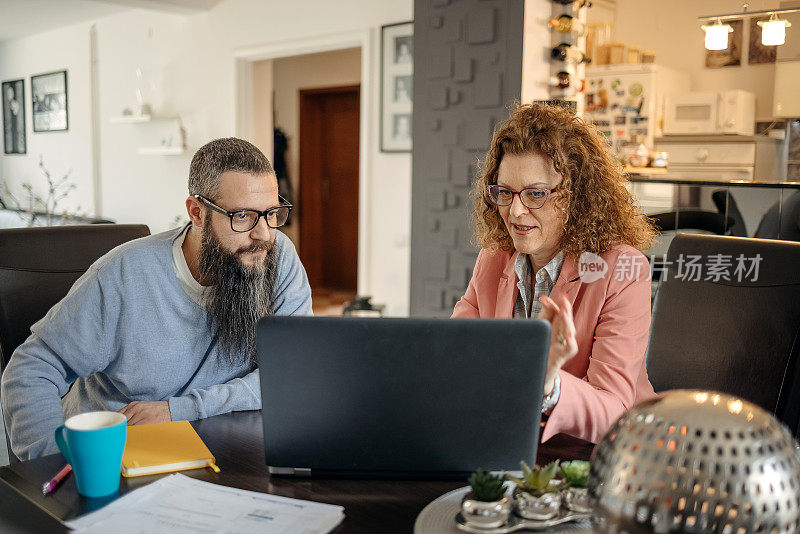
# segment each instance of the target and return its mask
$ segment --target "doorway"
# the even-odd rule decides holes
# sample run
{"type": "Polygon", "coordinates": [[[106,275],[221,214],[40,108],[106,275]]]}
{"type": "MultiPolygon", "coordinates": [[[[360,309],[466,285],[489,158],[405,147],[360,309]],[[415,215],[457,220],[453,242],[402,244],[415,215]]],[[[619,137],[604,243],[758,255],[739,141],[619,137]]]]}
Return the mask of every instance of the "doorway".
{"type": "Polygon", "coordinates": [[[359,154],[360,85],[300,90],[299,152],[300,236],[299,254],[308,274],[310,284],[317,294],[335,299],[337,294],[350,296],[356,293],[358,274],[359,154]]]}

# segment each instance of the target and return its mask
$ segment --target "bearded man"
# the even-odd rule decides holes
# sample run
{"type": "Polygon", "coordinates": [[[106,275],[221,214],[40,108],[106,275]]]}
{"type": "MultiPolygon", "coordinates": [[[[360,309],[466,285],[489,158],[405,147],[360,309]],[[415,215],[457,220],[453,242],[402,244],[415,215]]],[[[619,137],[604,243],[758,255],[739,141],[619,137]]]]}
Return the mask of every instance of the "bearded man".
{"type": "Polygon", "coordinates": [[[189,172],[189,198],[185,201],[191,223],[182,228],[131,241],[105,254],[76,282],[67,295],[31,328],[32,334],[14,353],[2,377],[2,405],[13,452],[23,460],[57,452],[53,430],[70,416],[92,410],[116,410],[126,415],[130,424],[199,419],[233,411],[259,409],[261,405],[255,345],[256,322],[266,315],[311,315],[311,294],[306,274],[292,243],[276,229],[286,222],[291,207],[279,198],[276,176],[267,158],[253,145],[236,137],[211,141],[194,155],[189,172]]]}

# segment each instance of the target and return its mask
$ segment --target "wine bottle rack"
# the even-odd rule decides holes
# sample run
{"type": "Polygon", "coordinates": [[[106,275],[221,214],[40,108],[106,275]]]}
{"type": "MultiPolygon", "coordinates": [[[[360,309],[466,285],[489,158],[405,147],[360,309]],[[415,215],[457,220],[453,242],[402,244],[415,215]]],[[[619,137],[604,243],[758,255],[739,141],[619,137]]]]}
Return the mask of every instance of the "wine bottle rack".
{"type": "Polygon", "coordinates": [[[546,82],[548,86],[549,102],[573,108],[579,114],[583,113],[585,98],[585,76],[586,32],[587,12],[591,4],[585,0],[578,0],[574,2],[567,0],[551,0],[551,18],[548,22],[550,29],[550,50],[546,53],[549,60],[549,76],[546,82]]]}

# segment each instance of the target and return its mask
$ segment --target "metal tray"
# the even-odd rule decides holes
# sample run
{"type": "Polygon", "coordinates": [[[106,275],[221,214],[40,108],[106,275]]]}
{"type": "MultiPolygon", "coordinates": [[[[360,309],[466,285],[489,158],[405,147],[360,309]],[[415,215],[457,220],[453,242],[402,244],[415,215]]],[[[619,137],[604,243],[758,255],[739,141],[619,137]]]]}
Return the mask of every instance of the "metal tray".
{"type": "Polygon", "coordinates": [[[524,530],[540,530],[570,522],[577,521],[591,521],[591,514],[585,513],[577,513],[567,510],[562,510],[555,518],[540,521],[524,519],[512,513],[507,522],[502,526],[494,528],[481,528],[472,526],[467,524],[461,512],[457,513],[455,520],[457,528],[465,532],[481,534],[504,534],[524,530]]]}

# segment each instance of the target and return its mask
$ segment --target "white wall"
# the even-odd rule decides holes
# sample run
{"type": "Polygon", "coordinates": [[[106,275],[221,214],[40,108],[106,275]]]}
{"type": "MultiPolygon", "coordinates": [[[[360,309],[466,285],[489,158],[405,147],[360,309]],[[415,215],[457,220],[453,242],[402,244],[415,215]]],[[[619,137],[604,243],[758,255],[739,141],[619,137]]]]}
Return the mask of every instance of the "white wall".
{"type": "Polygon", "coordinates": [[[252,142],[265,154],[270,161],[274,163],[273,103],[273,60],[263,60],[253,64],[252,75],[253,114],[251,127],[253,134],[252,142]]]}
{"type": "Polygon", "coordinates": [[[31,183],[38,194],[47,195],[47,181],[39,167],[40,156],[53,177],[59,178],[71,170],[70,181],[78,187],[58,205],[59,210],[81,211],[91,216],[94,211],[93,172],[91,139],[90,54],[90,24],[81,24],[0,44],[0,80],[6,81],[24,78],[25,92],[25,115],[27,155],[5,155],[0,149],[0,195],[3,190],[2,182],[6,183],[13,194],[21,201],[27,198],[20,186],[24,182],[31,183]],[[67,69],[68,131],[33,133],[33,124],[30,76],[34,75],[67,69]]]}
{"type": "MultiPolygon", "coordinates": [[[[214,134],[207,124],[208,111],[222,102],[195,73],[197,68],[187,36],[191,31],[191,23],[186,17],[135,10],[97,21],[99,94],[100,170],[103,215],[122,223],[146,223],[154,234],[171,227],[176,217],[185,217],[184,201],[187,195],[188,168],[192,153],[210,138],[232,133],[220,131],[214,134]],[[155,121],[143,124],[111,124],[111,118],[120,115],[125,108],[134,108],[136,103],[137,69],[141,69],[144,75],[142,87],[144,100],[152,104],[155,121]],[[187,127],[189,149],[184,156],[159,156],[138,154],[138,148],[158,146],[163,138],[171,136],[173,145],[178,142],[178,123],[170,118],[181,117],[187,127]]],[[[207,78],[214,78],[209,70],[207,78]]]]}
{"type": "MultiPolygon", "coordinates": [[[[250,46],[277,45],[338,33],[362,34],[368,30],[373,45],[370,61],[374,94],[362,94],[368,105],[371,134],[366,147],[369,165],[361,178],[369,182],[369,202],[362,222],[371,229],[363,271],[359,276],[359,292],[373,295],[375,301],[388,304],[387,313],[398,315],[408,314],[411,171],[411,154],[382,154],[378,147],[380,26],[413,19],[413,0],[305,0],[301,2],[265,2],[261,0],[224,0],[207,12],[185,17],[136,9],[96,21],[98,54],[100,166],[102,215],[124,222],[145,222],[154,233],[168,228],[183,214],[189,163],[195,150],[211,139],[237,134],[236,51],[250,46]],[[178,134],[175,122],[159,121],[141,125],[109,123],[110,118],[135,103],[136,67],[141,66],[156,86],[150,97],[159,116],[181,116],[188,132],[188,152],[181,156],[146,156],[136,153],[139,146],[158,145],[162,138],[178,134]]],[[[91,176],[88,25],[49,34],[0,44],[0,75],[3,80],[66,67],[70,70],[70,133],[29,135],[29,155],[45,150],[53,172],[70,162],[80,176],[91,176]],[[86,115],[86,128],[80,129],[81,115],[86,115]]],[[[24,164],[20,172],[10,157],[1,157],[4,176],[12,171],[22,179],[34,174],[36,165],[24,164]]],[[[91,182],[85,182],[74,195],[75,202],[91,206],[91,182]]]]}
{"type": "Polygon", "coordinates": [[[545,54],[549,52],[551,39],[550,30],[546,23],[551,16],[552,2],[544,0],[525,0],[524,11],[523,57],[521,98],[522,102],[529,102],[535,99],[549,99],[549,92],[546,84],[549,74],[548,64],[545,60],[545,54]]]}
{"type": "MultiPolygon", "coordinates": [[[[692,81],[692,91],[716,91],[724,89],[742,89],[756,93],[756,118],[760,120],[772,118],[775,64],[748,64],[747,55],[749,36],[749,22],[746,18],[743,27],[741,65],[718,68],[705,68],[704,32],[699,27],[705,23],[698,20],[698,16],[740,12],[742,4],[728,0],[668,0],[617,0],[616,16],[608,9],[590,8],[588,12],[590,22],[614,20],[613,39],[656,51],[656,63],[688,72],[692,81]]],[[[767,0],[763,3],[752,4],[751,11],[778,8],[778,1],[767,0]]]]}
{"type": "MultiPolygon", "coordinates": [[[[359,85],[361,80],[361,49],[345,49],[336,51],[275,59],[273,63],[275,110],[275,124],[284,131],[289,140],[289,149],[287,153],[289,174],[295,195],[295,199],[299,199],[299,90],[334,86],[359,85]]],[[[293,225],[288,228],[286,232],[295,244],[299,246],[299,226],[293,225]]],[[[254,65],[254,70],[261,68],[262,63],[271,61],[265,60],[254,65]]]]}

